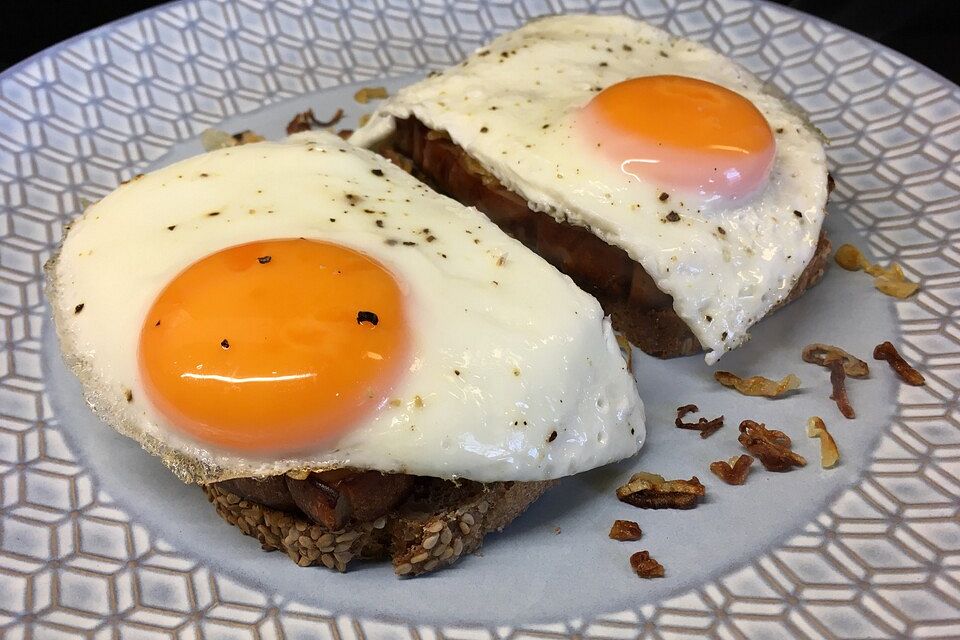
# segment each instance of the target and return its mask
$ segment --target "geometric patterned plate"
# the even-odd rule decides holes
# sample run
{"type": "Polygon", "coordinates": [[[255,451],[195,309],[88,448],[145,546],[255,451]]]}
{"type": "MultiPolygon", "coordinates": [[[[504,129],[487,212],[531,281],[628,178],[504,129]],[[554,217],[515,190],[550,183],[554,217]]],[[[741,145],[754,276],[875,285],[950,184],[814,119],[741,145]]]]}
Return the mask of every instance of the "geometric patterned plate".
{"type": "Polygon", "coordinates": [[[329,8],[302,1],[200,0],[167,4],[62,43],[0,74],[0,398],[0,631],[5,638],[234,638],[439,639],[704,637],[717,638],[960,638],[960,89],[910,59],[827,23],[777,6],[734,0],[711,2],[435,2],[419,7],[357,1],[329,8]],[[812,382],[818,372],[795,363],[797,345],[821,338],[863,354],[882,339],[893,339],[928,378],[925,388],[897,387],[879,362],[872,382],[851,389],[861,419],[847,425],[829,414],[845,460],[834,473],[817,469],[815,447],[802,434],[803,416],[828,412],[827,384],[816,382],[790,404],[747,405],[695,386],[705,369],[698,358],[659,363],[642,358],[639,380],[650,414],[651,439],[639,459],[565,482],[476,557],[434,577],[403,582],[374,567],[339,575],[295,568],[218,521],[195,488],[181,485],[154,460],[92,418],[59,358],[42,292],[42,266],[58,242],[65,222],[124,179],[151,166],[198,151],[198,134],[207,127],[250,128],[276,136],[292,112],[345,106],[358,84],[396,85],[431,68],[451,64],[495,35],[545,13],[586,10],[630,14],[702,42],[739,61],[801,105],[831,141],[828,153],[837,184],[827,228],[836,241],[853,240],[883,263],[895,259],[922,288],[917,297],[899,303],[872,293],[868,278],[833,269],[822,284],[756,329],[754,341],[724,363],[793,369],[812,382]],[[610,499],[610,487],[635,468],[705,476],[705,462],[732,454],[729,424],[723,453],[670,428],[672,407],[704,397],[734,425],[749,415],[775,423],[786,421],[812,464],[788,475],[754,475],[744,488],[711,488],[713,499],[689,515],[641,516],[646,546],[668,567],[666,580],[643,582],[629,576],[625,548],[603,540],[612,517],[626,515],[610,499]],[[661,380],[680,380],[668,395],[661,380]],[[675,397],[689,383],[690,398],[675,397]]]}

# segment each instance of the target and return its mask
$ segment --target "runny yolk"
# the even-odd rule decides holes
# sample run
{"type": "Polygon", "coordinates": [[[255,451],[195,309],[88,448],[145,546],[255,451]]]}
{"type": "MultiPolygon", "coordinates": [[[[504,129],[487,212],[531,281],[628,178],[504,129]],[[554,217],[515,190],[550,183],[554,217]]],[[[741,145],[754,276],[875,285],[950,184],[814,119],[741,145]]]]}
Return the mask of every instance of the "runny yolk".
{"type": "Polygon", "coordinates": [[[620,166],[621,170],[643,182],[665,189],[677,189],[710,198],[717,197],[738,198],[752,193],[768,179],[775,153],[775,140],[766,119],[753,103],[734,91],[706,81],[682,76],[661,75],[634,78],[613,85],[598,93],[580,112],[578,125],[591,145],[620,166]]]}
{"type": "Polygon", "coordinates": [[[148,313],[140,334],[139,365],[150,401],[164,418],[196,441],[246,454],[289,453],[326,442],[345,433],[382,404],[408,363],[410,340],[401,287],[387,268],[360,252],[337,244],[301,239],[283,239],[236,245],[201,259],[176,276],[159,295],[148,313]]]}

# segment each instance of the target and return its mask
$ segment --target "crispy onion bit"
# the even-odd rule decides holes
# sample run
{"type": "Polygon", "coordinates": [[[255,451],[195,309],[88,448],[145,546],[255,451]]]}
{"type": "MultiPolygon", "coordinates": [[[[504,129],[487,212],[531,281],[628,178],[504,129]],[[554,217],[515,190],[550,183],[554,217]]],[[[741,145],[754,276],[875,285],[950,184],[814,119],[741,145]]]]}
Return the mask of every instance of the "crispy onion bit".
{"type": "Polygon", "coordinates": [[[660,475],[641,472],[633,475],[628,483],[618,488],[616,494],[619,500],[640,508],[660,509],[664,508],[687,509],[695,507],[701,497],[705,496],[705,488],[696,476],[688,480],[675,480],[667,481],[660,475]]]}
{"type": "Polygon", "coordinates": [[[768,430],[764,424],[749,420],[744,420],[739,426],[740,434],[738,440],[750,453],[757,457],[768,471],[787,471],[796,466],[806,466],[805,458],[791,450],[791,439],[780,430],[768,430]]]}
{"type": "Polygon", "coordinates": [[[724,482],[731,485],[742,485],[745,483],[749,470],[754,458],[745,454],[731,458],[727,461],[720,460],[711,463],[709,469],[724,482]]]}
{"type": "Polygon", "coordinates": [[[912,386],[921,386],[925,385],[925,377],[903,359],[893,344],[889,341],[885,341],[875,347],[873,354],[874,360],[883,360],[887,361],[896,374],[906,383],[912,386]]]}
{"type": "Polygon", "coordinates": [[[921,286],[917,283],[907,280],[900,266],[896,264],[892,264],[884,273],[877,275],[874,279],[874,285],[876,289],[889,296],[901,299],[906,299],[913,295],[921,286]]]}
{"type": "Polygon", "coordinates": [[[870,263],[854,245],[844,244],[836,251],[835,260],[839,266],[850,271],[857,271],[862,270],[874,277],[874,286],[883,293],[890,296],[903,299],[913,295],[919,288],[919,284],[907,280],[900,266],[894,262],[886,268],[870,263]]]}
{"type": "Polygon", "coordinates": [[[330,119],[323,121],[317,119],[312,109],[296,114],[286,127],[287,135],[310,130],[314,128],[320,128],[331,127],[335,125],[344,117],[344,113],[343,109],[338,109],[330,119]]]}
{"type": "Polygon", "coordinates": [[[205,130],[201,134],[201,143],[205,151],[213,151],[218,149],[231,147],[251,143],[263,141],[265,138],[249,130],[245,130],[235,134],[230,134],[221,130],[210,128],[205,130]]]}
{"type": "Polygon", "coordinates": [[[832,436],[828,431],[824,422],[820,417],[815,416],[808,419],[807,424],[807,435],[812,438],[818,438],[820,443],[821,467],[825,469],[832,468],[839,462],[840,456],[838,448],[835,441],[832,436]]]}
{"type": "Polygon", "coordinates": [[[855,378],[866,378],[869,374],[869,368],[867,363],[838,347],[821,343],[813,343],[803,348],[802,359],[806,362],[827,367],[830,360],[840,360],[847,376],[855,378]]]}
{"type": "Polygon", "coordinates": [[[619,332],[615,332],[615,337],[626,362],[627,370],[633,373],[633,359],[632,346],[624,335],[619,332]]]}
{"type": "Polygon", "coordinates": [[[789,374],[779,381],[774,381],[761,376],[755,376],[744,378],[727,371],[716,371],[714,375],[715,380],[724,386],[733,388],[744,395],[774,398],[800,387],[800,379],[795,374],[789,374]]]}
{"type": "Polygon", "coordinates": [[[846,376],[844,366],[842,362],[838,360],[832,360],[827,362],[827,366],[830,370],[830,379],[833,391],[830,397],[835,401],[842,415],[848,419],[855,419],[855,412],[849,400],[845,383],[846,376]]]}
{"type": "Polygon", "coordinates": [[[661,564],[651,557],[648,551],[642,550],[630,556],[630,564],[635,573],[640,577],[648,579],[653,578],[662,577],[666,574],[664,568],[661,564]]]}
{"type": "Polygon", "coordinates": [[[266,138],[250,130],[245,130],[232,135],[232,137],[236,142],[237,145],[241,145],[265,141],[266,138]]]}
{"type": "Polygon", "coordinates": [[[701,438],[707,438],[721,428],[724,422],[724,415],[713,419],[700,418],[697,422],[689,423],[683,422],[683,418],[690,413],[699,412],[697,405],[689,404],[677,408],[677,416],[675,422],[676,427],[682,429],[686,429],[699,431],[701,438]]]}
{"type": "Polygon", "coordinates": [[[609,535],[610,538],[619,541],[635,541],[640,540],[642,536],[642,532],[637,522],[617,519],[611,528],[609,535]]]}
{"type": "Polygon", "coordinates": [[[844,269],[850,271],[855,271],[864,270],[872,266],[859,249],[853,245],[849,244],[843,244],[837,250],[835,254],[835,262],[844,269]]]}
{"type": "Polygon", "coordinates": [[[372,100],[385,99],[389,95],[385,87],[381,86],[374,87],[365,87],[357,91],[354,95],[354,99],[361,104],[365,104],[372,100]]]}

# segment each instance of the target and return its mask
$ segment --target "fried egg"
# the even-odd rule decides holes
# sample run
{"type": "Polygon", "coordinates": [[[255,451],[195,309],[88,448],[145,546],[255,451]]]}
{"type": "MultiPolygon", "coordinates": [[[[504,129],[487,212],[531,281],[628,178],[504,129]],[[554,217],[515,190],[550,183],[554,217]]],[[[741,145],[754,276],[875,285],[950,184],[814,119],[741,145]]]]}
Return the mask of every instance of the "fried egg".
{"type": "Polygon", "coordinates": [[[709,48],[627,17],[570,15],[538,19],[480,49],[461,64],[405,88],[383,104],[351,140],[368,147],[391,135],[397,119],[415,117],[432,129],[442,131],[509,189],[525,198],[532,210],[547,212],[557,220],[585,227],[641,264],[660,289],[672,296],[675,312],[686,322],[706,350],[708,364],[747,339],[749,327],[786,296],[815,252],[827,198],[827,170],[821,135],[789,104],[742,67],[709,48]]]}
{"type": "Polygon", "coordinates": [[[133,179],[90,207],[70,226],[58,255],[48,265],[48,291],[64,357],[82,381],[88,403],[105,421],[161,457],[183,480],[206,483],[230,478],[345,467],[482,481],[551,479],[634,455],[644,439],[643,406],[607,319],[593,298],[476,212],[434,192],[383,159],[324,133],[303,133],[279,143],[264,142],[210,152],[133,179]]]}

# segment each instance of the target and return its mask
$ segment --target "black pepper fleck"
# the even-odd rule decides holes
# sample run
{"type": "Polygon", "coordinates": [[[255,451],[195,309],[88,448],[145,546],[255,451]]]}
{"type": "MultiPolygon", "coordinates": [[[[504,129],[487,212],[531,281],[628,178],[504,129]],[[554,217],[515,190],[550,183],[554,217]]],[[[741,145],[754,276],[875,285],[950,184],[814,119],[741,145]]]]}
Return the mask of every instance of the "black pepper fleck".
{"type": "Polygon", "coordinates": [[[722,340],[726,340],[728,335],[728,334],[725,330],[723,333],[722,331],[721,338],[722,340]]]}
{"type": "Polygon", "coordinates": [[[379,320],[377,314],[371,311],[358,311],[357,316],[357,324],[369,323],[374,326],[378,326],[379,320]]]}
{"type": "Polygon", "coordinates": [[[371,170],[371,172],[374,176],[381,177],[384,175],[382,170],[376,168],[371,170]]]}
{"type": "Polygon", "coordinates": [[[85,303],[80,303],[75,306],[74,312],[75,310],[75,314],[79,314],[84,308],[85,307],[85,303]]]}
{"type": "Polygon", "coordinates": [[[436,240],[435,236],[432,235],[428,235],[425,239],[428,243],[432,242],[436,240]]]}
{"type": "Polygon", "coordinates": [[[659,196],[659,201],[664,202],[668,200],[669,198],[669,194],[665,192],[661,192],[659,196]]]}
{"type": "Polygon", "coordinates": [[[717,230],[721,235],[725,235],[726,233],[727,232],[723,229],[724,228],[719,226],[718,225],[717,230]]]}
{"type": "Polygon", "coordinates": [[[676,222],[680,220],[680,218],[679,214],[675,211],[670,211],[665,218],[666,221],[672,222],[676,222]]]}
{"type": "Polygon", "coordinates": [[[379,219],[378,218],[375,222],[376,226],[380,228],[384,228],[384,224],[383,220],[379,219]]]}
{"type": "Polygon", "coordinates": [[[229,349],[230,347],[229,341],[226,338],[221,341],[220,346],[224,349],[229,349]]]}
{"type": "Polygon", "coordinates": [[[458,370],[454,370],[455,375],[460,376],[461,374],[462,373],[458,370]]]}
{"type": "Polygon", "coordinates": [[[482,133],[486,133],[489,131],[488,127],[484,126],[480,129],[481,134],[482,133]]]}
{"type": "Polygon", "coordinates": [[[405,246],[414,246],[418,243],[411,241],[405,241],[401,243],[405,246]]]}
{"type": "Polygon", "coordinates": [[[172,231],[176,228],[176,225],[171,225],[167,227],[167,230],[172,231]]]}
{"type": "Polygon", "coordinates": [[[547,439],[547,443],[552,442],[558,437],[558,434],[556,430],[552,431],[547,439]]]}
{"type": "Polygon", "coordinates": [[[632,47],[626,44],[623,44],[622,47],[624,51],[629,52],[633,51],[632,47]]]}
{"type": "Polygon", "coordinates": [[[218,211],[214,211],[207,214],[208,217],[214,217],[220,215],[220,212],[218,211]]]}
{"type": "Polygon", "coordinates": [[[125,391],[125,396],[126,400],[129,404],[133,399],[133,395],[132,390],[129,390],[129,389],[125,391]]]}
{"type": "Polygon", "coordinates": [[[803,213],[798,210],[794,210],[793,212],[796,217],[801,218],[803,217],[803,213]]]}

